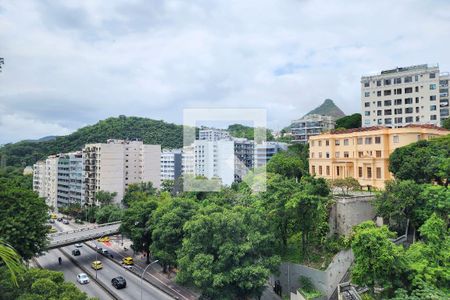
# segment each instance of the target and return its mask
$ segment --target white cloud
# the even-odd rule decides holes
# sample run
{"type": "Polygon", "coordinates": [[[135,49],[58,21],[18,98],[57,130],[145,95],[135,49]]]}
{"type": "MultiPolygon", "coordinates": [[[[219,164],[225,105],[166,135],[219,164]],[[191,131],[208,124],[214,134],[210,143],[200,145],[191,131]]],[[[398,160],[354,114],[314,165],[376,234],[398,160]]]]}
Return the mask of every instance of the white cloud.
{"type": "MultiPolygon", "coordinates": [[[[98,0],[85,2],[73,1],[57,3],[52,1],[5,2],[0,8],[0,56],[5,57],[4,72],[0,74],[0,117],[11,116],[73,130],[80,126],[111,116],[122,114],[143,116],[180,123],[183,107],[268,107],[269,126],[279,128],[318,105],[326,98],[331,98],[347,113],[357,112],[360,108],[359,82],[361,75],[397,66],[439,62],[443,71],[449,71],[448,50],[450,42],[445,38],[450,29],[450,2],[441,0],[375,1],[348,0],[344,1],[293,0],[213,1],[117,1],[113,3],[98,0]]],[[[1,135],[0,143],[17,140],[30,133],[25,130],[21,135],[1,135]]],[[[1,133],[7,131],[3,122],[0,126],[1,133]]],[[[49,132],[42,135],[56,134],[49,132]]]]}

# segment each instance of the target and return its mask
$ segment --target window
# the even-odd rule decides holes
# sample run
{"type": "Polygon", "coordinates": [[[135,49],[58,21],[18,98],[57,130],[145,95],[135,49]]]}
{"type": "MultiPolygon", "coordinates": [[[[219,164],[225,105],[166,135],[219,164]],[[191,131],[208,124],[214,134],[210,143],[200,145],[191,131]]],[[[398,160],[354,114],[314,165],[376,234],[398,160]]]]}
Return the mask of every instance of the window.
{"type": "Polygon", "coordinates": [[[326,166],[326,175],[330,175],[330,166],[326,166]]]}
{"type": "Polygon", "coordinates": [[[415,103],[419,103],[419,97],[416,97],[415,99],[415,103]]]}
{"type": "Polygon", "coordinates": [[[377,150],[376,153],[376,157],[380,158],[382,153],[380,150],[377,150]]]}
{"type": "Polygon", "coordinates": [[[419,76],[417,75],[415,75],[415,81],[417,82],[419,80],[419,76]]]}
{"type": "Polygon", "coordinates": [[[370,82],[364,82],[364,87],[369,87],[370,86],[370,82]]]}
{"type": "Polygon", "coordinates": [[[322,152],[319,152],[318,154],[319,158],[322,158],[322,152]]]}
{"type": "Polygon", "coordinates": [[[382,114],[382,110],[377,110],[377,116],[381,116],[382,114]]]}
{"type": "Polygon", "coordinates": [[[394,143],[398,143],[399,141],[399,136],[398,135],[394,135],[393,137],[393,141],[394,143]]]}
{"type": "Polygon", "coordinates": [[[429,76],[430,80],[432,78],[436,78],[436,73],[430,73],[429,76]]]}
{"type": "Polygon", "coordinates": [[[311,152],[311,153],[310,157],[313,158],[314,158],[314,152],[311,152]]]}
{"type": "Polygon", "coordinates": [[[344,151],[344,158],[349,158],[349,152],[348,151],[344,151]]]}
{"type": "Polygon", "coordinates": [[[377,101],[377,107],[381,107],[382,105],[382,101],[377,101]]]}
{"type": "Polygon", "coordinates": [[[340,152],[335,152],[335,158],[339,158],[340,156],[340,152]]]}
{"type": "Polygon", "coordinates": [[[435,115],[430,115],[430,120],[437,120],[437,116],[435,115]]]}
{"type": "Polygon", "coordinates": [[[392,124],[392,119],[390,118],[385,118],[384,121],[385,119],[385,124],[389,125],[392,124]]]}
{"type": "Polygon", "coordinates": [[[406,78],[405,76],[404,83],[408,83],[412,82],[412,76],[407,76],[406,78]]]}
{"type": "Polygon", "coordinates": [[[365,140],[365,144],[372,144],[372,138],[370,137],[366,137],[365,140]]]}
{"type": "Polygon", "coordinates": [[[364,114],[366,116],[370,116],[370,111],[365,111],[364,114]]]}
{"type": "Polygon", "coordinates": [[[394,114],[399,115],[397,114],[402,114],[402,109],[401,108],[398,108],[394,109],[394,114]]]}
{"type": "Polygon", "coordinates": [[[405,120],[406,123],[412,123],[413,121],[413,117],[406,117],[405,120]]]}
{"type": "Polygon", "coordinates": [[[349,139],[344,139],[344,145],[349,145],[349,139]]]}
{"type": "Polygon", "coordinates": [[[407,87],[409,88],[405,88],[405,94],[408,93],[412,93],[413,91],[412,87],[407,87]]]}
{"type": "Polygon", "coordinates": [[[402,103],[402,99],[395,99],[394,101],[394,105],[401,105],[402,103]]]}
{"type": "Polygon", "coordinates": [[[376,175],[377,179],[381,179],[381,169],[382,168],[378,167],[376,169],[376,175]]]}
{"type": "Polygon", "coordinates": [[[335,140],[335,145],[338,146],[340,145],[340,140],[338,139],[335,140]]]}
{"type": "Polygon", "coordinates": [[[413,113],[413,108],[412,107],[409,107],[405,108],[405,113],[406,113],[408,114],[413,113]]]}
{"type": "Polygon", "coordinates": [[[430,101],[435,101],[437,96],[435,95],[431,95],[430,97],[430,101]]]}
{"type": "Polygon", "coordinates": [[[429,89],[431,90],[435,90],[436,88],[436,84],[430,84],[429,89]]]}
{"type": "Polygon", "coordinates": [[[362,167],[358,167],[358,175],[361,179],[363,176],[363,168],[362,167]]]}
{"type": "Polygon", "coordinates": [[[361,151],[358,152],[358,157],[361,158],[363,157],[363,152],[361,151]]]}
{"type": "Polygon", "coordinates": [[[415,92],[419,92],[419,87],[417,85],[415,88],[415,92]]]}
{"type": "Polygon", "coordinates": [[[376,84],[378,85],[376,86],[381,86],[381,80],[377,80],[376,84]]]}
{"type": "Polygon", "coordinates": [[[375,137],[375,144],[381,144],[381,137],[375,137]]]}
{"type": "Polygon", "coordinates": [[[379,98],[382,94],[381,91],[377,91],[377,95],[379,98]]]}
{"type": "Polygon", "coordinates": [[[392,110],[391,109],[388,109],[384,110],[384,115],[392,115],[392,110]]]}
{"type": "Polygon", "coordinates": [[[405,104],[412,104],[413,103],[413,99],[411,98],[405,98],[405,104]]]}
{"type": "Polygon", "coordinates": [[[402,94],[402,89],[400,88],[396,89],[394,89],[394,94],[397,95],[402,94]]]}
{"type": "Polygon", "coordinates": [[[416,116],[416,122],[419,122],[420,120],[419,116],[416,116]]]}
{"type": "Polygon", "coordinates": [[[326,152],[326,158],[330,158],[330,156],[329,152],[326,152]]]}
{"type": "Polygon", "coordinates": [[[392,94],[391,90],[384,90],[384,96],[388,96],[392,94]]]}
{"type": "Polygon", "coordinates": [[[391,83],[391,79],[385,79],[384,81],[384,85],[390,85],[391,83]]]}
{"type": "Polygon", "coordinates": [[[319,175],[322,175],[322,166],[319,166],[319,175]]]}
{"type": "Polygon", "coordinates": [[[370,102],[365,102],[364,106],[365,104],[365,107],[370,107],[370,102]]]}
{"type": "Polygon", "coordinates": [[[321,147],[322,145],[322,141],[318,141],[318,146],[321,147]]]}
{"type": "Polygon", "coordinates": [[[431,105],[430,107],[430,111],[436,111],[436,105],[431,105]]]}
{"type": "Polygon", "coordinates": [[[326,140],[325,143],[326,146],[329,146],[329,140],[326,140]]]}
{"type": "Polygon", "coordinates": [[[395,124],[401,124],[402,123],[402,119],[404,118],[401,117],[396,117],[394,121],[395,121],[395,124]]]}
{"type": "Polygon", "coordinates": [[[369,97],[370,96],[370,92],[365,92],[365,97],[369,97]]]}
{"type": "Polygon", "coordinates": [[[401,84],[402,83],[401,78],[394,78],[394,84],[401,84]]]}
{"type": "Polygon", "coordinates": [[[372,178],[372,168],[371,167],[367,167],[367,178],[372,178]]]}
{"type": "Polygon", "coordinates": [[[336,175],[339,176],[340,176],[340,168],[338,165],[336,168],[336,175]]]}
{"type": "Polygon", "coordinates": [[[359,145],[363,144],[363,138],[360,138],[360,136],[357,140],[357,144],[359,145]]]}
{"type": "Polygon", "coordinates": [[[385,100],[384,102],[384,106],[391,106],[392,104],[392,100],[385,100]]]}
{"type": "Polygon", "coordinates": [[[312,174],[315,175],[316,174],[315,167],[313,164],[312,169],[312,174]]]}

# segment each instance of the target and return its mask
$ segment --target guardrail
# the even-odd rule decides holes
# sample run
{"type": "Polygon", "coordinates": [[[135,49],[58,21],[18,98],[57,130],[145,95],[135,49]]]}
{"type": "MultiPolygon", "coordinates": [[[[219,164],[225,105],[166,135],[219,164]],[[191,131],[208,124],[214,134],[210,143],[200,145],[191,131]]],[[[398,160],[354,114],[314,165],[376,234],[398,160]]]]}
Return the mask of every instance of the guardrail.
{"type": "Polygon", "coordinates": [[[54,233],[47,235],[51,238],[52,237],[55,237],[63,235],[67,235],[67,234],[80,232],[88,230],[93,230],[95,229],[104,227],[117,224],[121,224],[121,221],[117,221],[117,222],[106,223],[97,225],[94,227],[85,227],[68,231],[58,232],[59,233],[54,233]]]}

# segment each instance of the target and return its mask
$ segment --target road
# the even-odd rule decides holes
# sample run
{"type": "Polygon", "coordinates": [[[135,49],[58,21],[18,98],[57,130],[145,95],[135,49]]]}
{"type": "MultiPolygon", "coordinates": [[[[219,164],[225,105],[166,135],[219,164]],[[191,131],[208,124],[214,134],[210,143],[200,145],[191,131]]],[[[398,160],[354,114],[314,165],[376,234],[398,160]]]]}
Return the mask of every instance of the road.
{"type": "Polygon", "coordinates": [[[95,282],[91,279],[90,283],[82,285],[77,282],[76,279],[77,274],[84,272],[72,263],[66,259],[63,255],[58,249],[50,250],[50,251],[44,255],[37,258],[39,265],[43,268],[63,272],[65,280],[71,282],[75,283],[79,289],[87,293],[91,297],[97,297],[98,299],[113,300],[113,298],[95,282]],[[61,266],[58,262],[58,257],[62,257],[63,261],[61,266]]]}
{"type": "MultiPolygon", "coordinates": [[[[80,249],[81,255],[76,257],[72,255],[72,258],[76,259],[79,264],[86,268],[89,276],[95,277],[95,271],[90,266],[91,262],[97,259],[103,263],[103,269],[97,272],[97,279],[103,284],[108,287],[119,297],[125,300],[140,299],[140,278],[109,259],[97,253],[85,244],[80,249]],[[124,277],[127,282],[127,286],[125,289],[117,290],[111,285],[111,279],[119,275],[124,277]]],[[[143,295],[142,299],[150,300],[153,299],[174,299],[168,295],[144,280],[142,285],[143,287],[143,295]]],[[[53,225],[59,230],[66,231],[73,230],[73,224],[67,225],[57,222],[53,225]]],[[[69,255],[71,255],[71,251],[76,248],[73,246],[61,247],[60,249],[69,255]]]]}

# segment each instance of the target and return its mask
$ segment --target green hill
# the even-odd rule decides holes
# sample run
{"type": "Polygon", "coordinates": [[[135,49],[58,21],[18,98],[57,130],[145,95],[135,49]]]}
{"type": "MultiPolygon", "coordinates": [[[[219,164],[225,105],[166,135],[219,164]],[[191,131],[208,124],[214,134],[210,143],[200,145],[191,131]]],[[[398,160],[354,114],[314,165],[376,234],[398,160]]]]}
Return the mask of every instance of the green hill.
{"type": "Polygon", "coordinates": [[[33,164],[37,161],[46,157],[52,154],[81,150],[86,143],[104,142],[108,139],[141,139],[144,143],[151,144],[161,144],[162,148],[178,148],[182,147],[183,141],[183,126],[169,123],[159,120],[154,120],[146,118],[119,116],[100,121],[94,125],[84,127],[79,129],[73,133],[65,136],[58,136],[52,140],[36,141],[23,141],[11,144],[7,144],[0,148],[0,160],[1,166],[11,166],[22,167],[33,164]]]}
{"type": "MultiPolygon", "coordinates": [[[[234,124],[228,126],[227,130],[232,137],[239,138],[246,138],[250,140],[254,140],[254,127],[247,126],[239,124],[234,124]]],[[[270,141],[274,140],[272,133],[269,129],[266,129],[266,140],[270,141]]]]}
{"type": "Polygon", "coordinates": [[[345,116],[345,113],[330,99],[325,99],[325,101],[319,106],[314,109],[305,115],[317,114],[320,115],[334,116],[332,117],[340,118],[345,116]]]}

